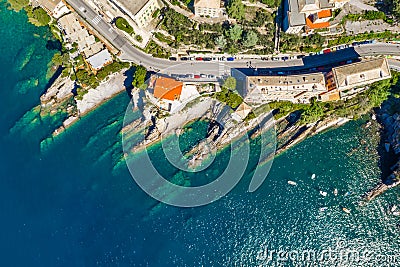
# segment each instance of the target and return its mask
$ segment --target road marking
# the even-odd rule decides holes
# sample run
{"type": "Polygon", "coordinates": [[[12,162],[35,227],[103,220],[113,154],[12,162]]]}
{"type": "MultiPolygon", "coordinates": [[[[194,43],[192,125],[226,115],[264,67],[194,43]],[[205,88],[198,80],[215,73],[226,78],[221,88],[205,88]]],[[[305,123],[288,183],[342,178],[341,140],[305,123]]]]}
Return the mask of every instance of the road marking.
{"type": "Polygon", "coordinates": [[[218,70],[219,76],[222,76],[225,72],[225,65],[223,63],[219,63],[218,66],[218,70]]]}
{"type": "Polygon", "coordinates": [[[98,14],[96,17],[92,19],[92,22],[97,25],[101,20],[101,18],[98,14]]]}
{"type": "Polygon", "coordinates": [[[109,32],[113,32],[113,28],[111,26],[108,30],[109,32]]]}

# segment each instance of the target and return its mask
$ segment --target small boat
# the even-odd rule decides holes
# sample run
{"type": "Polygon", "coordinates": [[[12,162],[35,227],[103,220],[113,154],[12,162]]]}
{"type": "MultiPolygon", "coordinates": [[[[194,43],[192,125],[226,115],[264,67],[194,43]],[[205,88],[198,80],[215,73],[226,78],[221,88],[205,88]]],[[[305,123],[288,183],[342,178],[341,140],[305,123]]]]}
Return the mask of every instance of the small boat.
{"type": "Polygon", "coordinates": [[[400,216],[400,211],[396,211],[392,213],[394,214],[392,215],[396,216],[400,216]]]}
{"type": "Polygon", "coordinates": [[[321,191],[320,189],[320,195],[321,195],[325,197],[327,196],[327,192],[321,191]]]}
{"type": "Polygon", "coordinates": [[[386,143],[384,144],[386,152],[389,152],[390,150],[390,143],[386,143]]]}
{"type": "Polygon", "coordinates": [[[289,179],[288,184],[295,186],[297,186],[297,183],[293,181],[290,181],[289,179]]]}
{"type": "Polygon", "coordinates": [[[392,214],[393,213],[393,211],[394,213],[397,208],[396,204],[395,206],[394,204],[391,209],[392,214]]]}
{"type": "Polygon", "coordinates": [[[352,193],[353,192],[349,191],[345,193],[344,196],[348,196],[352,194],[352,193]]]}
{"type": "Polygon", "coordinates": [[[314,174],[312,174],[311,179],[313,179],[313,181],[316,177],[316,175],[314,174]]]}
{"type": "Polygon", "coordinates": [[[320,210],[322,212],[326,211],[328,208],[329,207],[321,207],[320,210]]]}
{"type": "Polygon", "coordinates": [[[350,210],[344,207],[342,209],[345,213],[349,214],[352,212],[350,210]]]}
{"type": "Polygon", "coordinates": [[[338,189],[335,188],[333,192],[335,197],[336,196],[338,195],[338,189]]]}

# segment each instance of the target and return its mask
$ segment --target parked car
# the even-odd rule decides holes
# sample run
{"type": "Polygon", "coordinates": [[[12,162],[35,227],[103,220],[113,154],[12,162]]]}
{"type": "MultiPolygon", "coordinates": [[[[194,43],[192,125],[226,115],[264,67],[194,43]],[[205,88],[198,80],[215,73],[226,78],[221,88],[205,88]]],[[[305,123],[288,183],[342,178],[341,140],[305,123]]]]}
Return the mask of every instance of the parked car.
{"type": "Polygon", "coordinates": [[[288,56],[284,56],[283,58],[282,56],[282,60],[284,60],[284,61],[289,59],[289,57],[288,56]]]}
{"type": "Polygon", "coordinates": [[[205,61],[211,61],[213,59],[210,57],[206,57],[202,59],[205,61]]]}
{"type": "Polygon", "coordinates": [[[305,55],[299,55],[298,54],[297,59],[301,59],[305,57],[305,55]]]}
{"type": "Polygon", "coordinates": [[[183,61],[187,61],[189,59],[186,57],[181,57],[180,59],[183,61]]]}
{"type": "Polygon", "coordinates": [[[215,75],[210,74],[209,73],[208,78],[213,79],[217,78],[216,77],[215,75]]]}
{"type": "Polygon", "coordinates": [[[205,74],[200,74],[200,77],[203,78],[207,78],[207,75],[205,74]]]}
{"type": "Polygon", "coordinates": [[[195,60],[198,61],[202,61],[204,59],[201,57],[196,57],[195,60]]]}
{"type": "Polygon", "coordinates": [[[234,61],[234,57],[229,57],[225,60],[230,61],[234,61]]]}
{"type": "Polygon", "coordinates": [[[169,60],[173,61],[177,61],[177,58],[175,57],[170,57],[169,60]]]}
{"type": "Polygon", "coordinates": [[[331,49],[328,48],[328,49],[323,50],[323,54],[327,54],[331,52],[331,49]]]}
{"type": "Polygon", "coordinates": [[[202,77],[199,75],[194,75],[194,78],[198,79],[198,78],[202,77]]]}
{"type": "Polygon", "coordinates": [[[186,74],[186,78],[194,78],[194,75],[192,74],[186,74]]]}
{"type": "Polygon", "coordinates": [[[353,60],[348,60],[347,59],[346,64],[349,64],[353,63],[353,60]]]}

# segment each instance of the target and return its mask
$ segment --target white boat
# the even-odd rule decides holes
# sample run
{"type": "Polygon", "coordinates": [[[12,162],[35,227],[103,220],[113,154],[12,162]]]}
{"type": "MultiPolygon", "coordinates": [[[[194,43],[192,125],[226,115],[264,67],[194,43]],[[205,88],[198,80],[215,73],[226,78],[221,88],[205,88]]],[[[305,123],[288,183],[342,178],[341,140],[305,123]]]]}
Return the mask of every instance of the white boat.
{"type": "Polygon", "coordinates": [[[321,207],[320,210],[322,212],[327,210],[329,208],[327,207],[321,207]]]}
{"type": "Polygon", "coordinates": [[[288,184],[295,186],[297,186],[297,183],[293,181],[290,181],[289,179],[288,184]]]}
{"type": "Polygon", "coordinates": [[[314,174],[312,174],[311,179],[313,179],[313,181],[316,177],[316,175],[314,174]]]}
{"type": "Polygon", "coordinates": [[[393,211],[394,213],[397,208],[396,204],[395,206],[394,204],[391,209],[392,214],[393,213],[393,211]]]}
{"type": "Polygon", "coordinates": [[[335,197],[336,196],[338,195],[338,189],[335,188],[333,192],[335,197]]]}
{"type": "Polygon", "coordinates": [[[320,189],[320,195],[321,195],[325,197],[327,196],[327,192],[321,191],[320,189]]]}
{"type": "Polygon", "coordinates": [[[397,211],[392,213],[394,214],[392,215],[396,216],[400,216],[400,211],[397,211]]]}
{"type": "Polygon", "coordinates": [[[344,207],[342,209],[345,213],[350,214],[351,212],[352,211],[344,207]]]}

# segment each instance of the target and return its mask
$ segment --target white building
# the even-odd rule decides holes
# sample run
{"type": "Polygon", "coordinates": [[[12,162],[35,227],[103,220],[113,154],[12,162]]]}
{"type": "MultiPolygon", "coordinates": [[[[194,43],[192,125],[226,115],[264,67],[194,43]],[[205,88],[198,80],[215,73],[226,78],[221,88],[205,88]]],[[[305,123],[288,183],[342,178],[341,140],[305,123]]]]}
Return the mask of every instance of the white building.
{"type": "Polygon", "coordinates": [[[327,91],[325,81],[325,77],[323,73],[313,73],[309,74],[294,75],[278,76],[250,76],[246,77],[246,86],[247,93],[245,99],[246,102],[251,103],[264,103],[278,101],[288,101],[296,103],[309,103],[312,97],[318,97],[318,95],[327,91]]]}
{"type": "Polygon", "coordinates": [[[201,16],[210,17],[212,18],[219,17],[221,9],[221,4],[220,0],[195,0],[194,3],[195,16],[201,16]]]}
{"type": "Polygon", "coordinates": [[[62,17],[58,21],[58,26],[62,31],[65,42],[72,44],[77,43],[79,52],[84,53],[85,57],[87,58],[101,51],[105,47],[101,42],[97,42],[94,36],[89,33],[87,29],[82,26],[77,17],[73,12],[62,17]]]}
{"type": "Polygon", "coordinates": [[[343,5],[350,0],[285,0],[284,5],[284,11],[283,30],[288,33],[294,34],[299,33],[304,29],[309,32],[315,29],[319,29],[328,28],[330,25],[329,21],[332,17],[332,11],[343,6],[343,5]]]}
{"type": "Polygon", "coordinates": [[[86,60],[90,65],[92,69],[97,71],[109,64],[112,63],[113,60],[111,54],[107,51],[109,50],[104,49],[98,53],[86,59],[86,60]]]}
{"type": "Polygon", "coordinates": [[[156,10],[161,8],[161,5],[158,0],[108,0],[115,6],[124,14],[131,18],[139,27],[143,28],[147,26],[153,20],[153,15],[156,10]]]}

